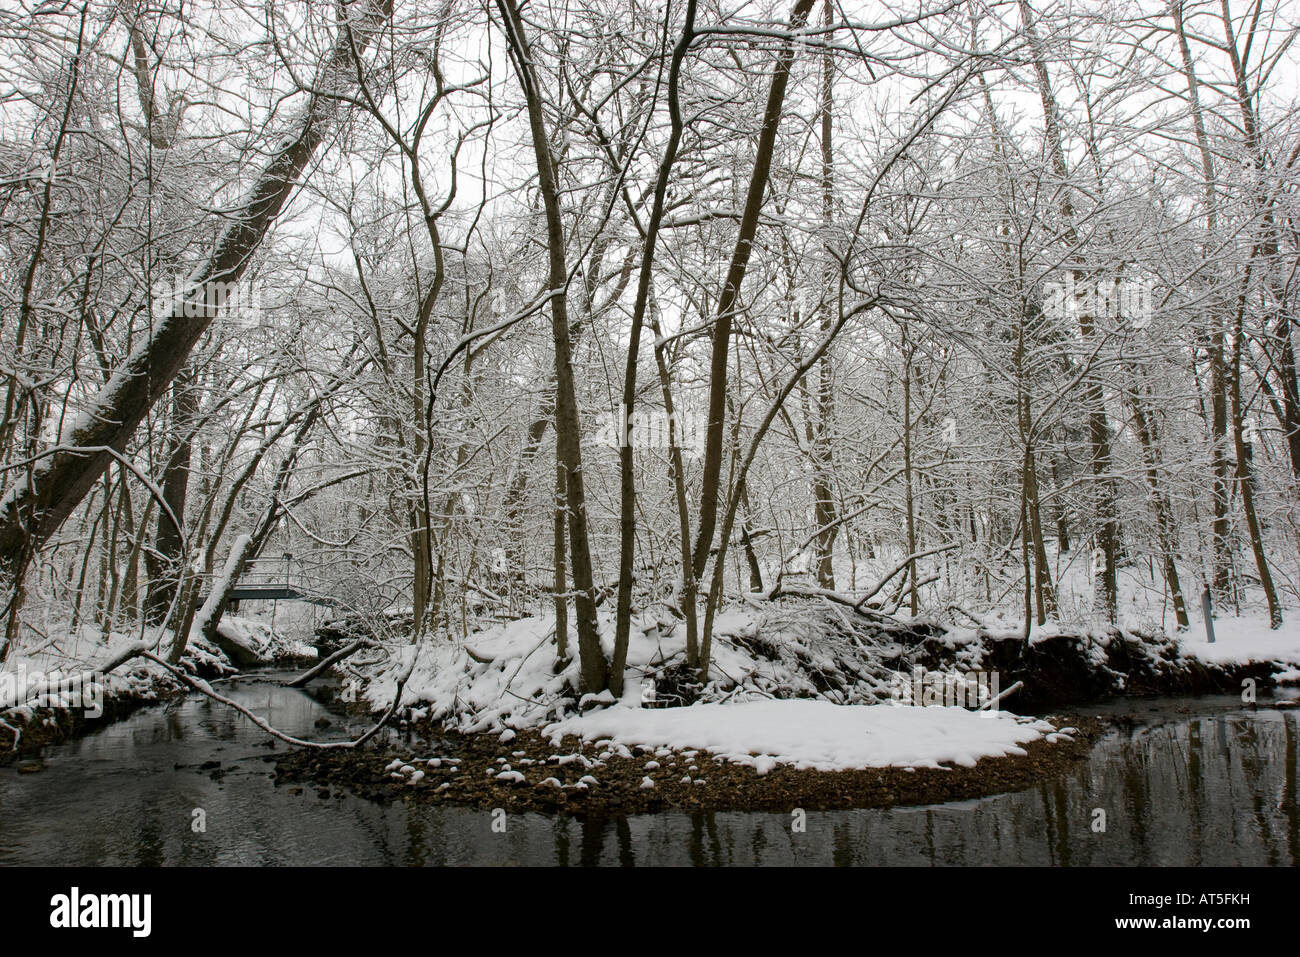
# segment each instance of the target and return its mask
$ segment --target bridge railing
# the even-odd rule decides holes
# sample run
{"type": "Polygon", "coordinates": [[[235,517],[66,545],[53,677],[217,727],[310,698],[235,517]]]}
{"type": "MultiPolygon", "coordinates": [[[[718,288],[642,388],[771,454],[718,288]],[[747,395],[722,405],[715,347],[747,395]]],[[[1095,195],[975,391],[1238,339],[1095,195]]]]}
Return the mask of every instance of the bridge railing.
{"type": "Polygon", "coordinates": [[[294,585],[299,584],[300,572],[292,558],[280,557],[258,557],[247,562],[243,572],[237,580],[238,584],[245,585],[273,584],[294,585]]]}
{"type": "MultiPolygon", "coordinates": [[[[245,565],[243,572],[235,581],[230,597],[231,602],[236,604],[247,601],[301,600],[320,605],[337,605],[338,601],[325,590],[325,583],[305,573],[292,556],[287,554],[279,557],[262,557],[250,560],[245,565]]],[[[209,576],[204,586],[205,590],[211,587],[213,576],[209,576]]]]}

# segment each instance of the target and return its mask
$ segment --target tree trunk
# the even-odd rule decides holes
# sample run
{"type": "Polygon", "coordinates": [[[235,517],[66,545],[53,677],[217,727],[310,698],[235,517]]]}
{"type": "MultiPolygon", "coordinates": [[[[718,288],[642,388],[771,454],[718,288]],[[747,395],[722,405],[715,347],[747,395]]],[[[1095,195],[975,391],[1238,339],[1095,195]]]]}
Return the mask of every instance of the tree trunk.
{"type": "Polygon", "coordinates": [[[146,553],[149,581],[145,602],[145,619],[155,625],[162,622],[175,601],[185,562],[185,511],[191,463],[194,425],[198,410],[193,371],[187,367],[178,374],[172,385],[172,415],[169,451],[163,474],[162,493],[167,509],[160,509],[152,553],[146,553]]]}
{"type": "Polygon", "coordinates": [[[29,556],[57,530],[118,453],[122,454],[144,417],[169,386],[217,314],[215,283],[235,283],[244,273],[263,237],[291,194],[309,160],[323,141],[340,102],[337,94],[353,87],[358,66],[355,58],[366,48],[380,23],[391,13],[392,0],[353,0],[365,6],[366,16],[350,16],[340,22],[340,30],[314,81],[313,90],[296,133],[281,142],[207,259],[191,276],[192,289],[178,299],[89,404],[55,452],[37,465],[33,482],[14,489],[0,504],[0,573],[17,586],[29,556]]]}
{"type": "Polygon", "coordinates": [[[1282,615],[1263,543],[1262,528],[1256,511],[1254,482],[1250,463],[1251,449],[1244,440],[1244,424],[1245,414],[1241,391],[1242,323],[1246,300],[1246,293],[1244,287],[1239,300],[1234,322],[1232,354],[1229,388],[1233,423],[1233,438],[1236,455],[1236,476],[1256,566],[1269,611],[1270,628],[1279,628],[1283,621],[1282,615]]]}
{"type": "MultiPolygon", "coordinates": [[[[1117,619],[1118,508],[1117,495],[1112,469],[1111,435],[1105,411],[1103,385],[1099,375],[1090,371],[1083,382],[1083,405],[1086,410],[1093,484],[1093,517],[1095,542],[1103,560],[1093,568],[1095,610],[1112,625],[1117,619]]],[[[1053,170],[1058,180],[1059,197],[1058,204],[1066,240],[1072,253],[1080,247],[1062,138],[1059,107],[1052,88],[1044,49],[1036,30],[1034,16],[1027,0],[1019,0],[1019,7],[1033,58],[1045,120],[1045,139],[1053,170]]],[[[1079,310],[1080,334],[1089,348],[1096,344],[1097,332],[1089,307],[1079,310]]],[[[1083,278],[1079,270],[1073,270],[1076,281],[1083,278]]]]}
{"type": "Polygon", "coordinates": [[[903,362],[903,433],[902,438],[905,493],[905,528],[908,559],[907,568],[907,579],[910,587],[909,610],[913,618],[917,616],[919,609],[915,555],[917,551],[913,485],[911,396],[912,368],[912,347],[908,339],[906,325],[904,325],[902,342],[903,362]]]}
{"type": "MultiPolygon", "coordinates": [[[[832,426],[834,403],[833,349],[828,349],[818,366],[816,422],[812,446],[814,470],[812,486],[815,527],[820,530],[816,540],[817,577],[820,587],[835,590],[834,548],[838,527],[833,485],[833,445],[832,426]]],[[[832,112],[834,76],[833,55],[829,47],[823,51],[820,120],[822,210],[823,241],[827,246],[822,267],[819,329],[823,338],[833,325],[833,310],[838,299],[835,280],[836,264],[829,251],[834,209],[834,165],[832,112]]],[[[827,28],[833,23],[835,16],[833,0],[824,0],[823,19],[827,28]]]]}
{"type": "Polygon", "coordinates": [[[665,410],[670,424],[669,445],[669,464],[679,522],[679,543],[682,577],[679,604],[685,620],[686,642],[686,663],[691,669],[699,666],[699,646],[697,596],[697,580],[692,569],[689,507],[681,445],[681,434],[677,426],[672,389],[671,373],[667,360],[663,333],[652,305],[649,319],[655,338],[655,356],[665,410]]]}
{"type": "Polygon", "coordinates": [[[564,466],[557,458],[554,507],[553,546],[553,593],[555,617],[556,656],[558,661],[565,662],[568,658],[568,606],[565,539],[566,517],[565,505],[566,495],[564,466]]]}
{"type": "Polygon", "coordinates": [[[668,185],[684,127],[678,99],[679,81],[683,60],[693,40],[697,0],[687,0],[684,25],[670,62],[667,93],[671,128],[656,178],[651,216],[647,224],[635,303],[632,317],[619,419],[620,511],[620,553],[614,650],[610,676],[610,689],[617,697],[623,694],[623,675],[629,643],[636,527],[636,497],[633,446],[631,435],[633,407],[635,403],[639,344],[648,306],[657,240],[664,213],[668,185]]]}
{"type": "Polygon", "coordinates": [[[1172,598],[1178,629],[1189,628],[1189,621],[1176,564],[1176,534],[1171,518],[1171,507],[1160,483],[1159,470],[1158,437],[1154,420],[1150,419],[1144,410],[1137,391],[1133,390],[1129,395],[1134,417],[1135,432],[1142,450],[1147,480],[1162,558],[1164,575],[1172,598]]]}
{"type": "Polygon", "coordinates": [[[580,691],[593,693],[604,689],[608,682],[608,671],[598,634],[580,442],[580,431],[567,308],[568,279],[558,181],[545,124],[544,109],[521,16],[515,0],[497,0],[503,18],[511,56],[525,96],[532,142],[546,217],[550,292],[556,373],[556,408],[555,425],[558,457],[564,469],[571,566],[580,662],[580,691]]]}
{"type": "MultiPolygon", "coordinates": [[[[1227,602],[1231,567],[1229,513],[1230,475],[1227,429],[1228,408],[1222,323],[1217,299],[1209,311],[1210,328],[1205,345],[1210,367],[1211,391],[1210,429],[1212,479],[1211,556],[1211,587],[1215,602],[1227,602]]],[[[1207,260],[1211,257],[1217,234],[1217,192],[1214,154],[1207,133],[1199,95],[1199,86],[1183,20],[1184,0],[1170,0],[1170,7],[1188,91],[1188,97],[1202,169],[1206,231],[1203,255],[1207,260]]]]}
{"type": "MultiPolygon", "coordinates": [[[[767,186],[777,131],[782,117],[786,89],[795,55],[793,42],[784,41],[770,84],[753,168],[733,254],[717,307],[717,315],[712,334],[708,406],[698,525],[692,570],[696,580],[702,576],[710,554],[715,533],[719,498],[728,378],[728,355],[733,317],[738,305],[740,290],[745,277],[767,186]]],[[[790,18],[790,29],[799,30],[806,24],[815,0],[797,0],[790,18]]]]}

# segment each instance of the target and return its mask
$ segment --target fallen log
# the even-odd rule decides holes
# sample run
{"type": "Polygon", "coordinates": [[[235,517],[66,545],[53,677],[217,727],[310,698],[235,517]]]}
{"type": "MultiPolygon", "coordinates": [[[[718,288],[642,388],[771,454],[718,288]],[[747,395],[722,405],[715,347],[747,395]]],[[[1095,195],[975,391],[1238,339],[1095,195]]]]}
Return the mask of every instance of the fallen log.
{"type": "Polygon", "coordinates": [[[144,655],[147,650],[143,643],[135,642],[125,646],[99,664],[78,674],[68,676],[53,682],[45,681],[37,682],[27,687],[19,688],[15,686],[13,699],[0,699],[0,714],[22,706],[29,700],[56,696],[66,691],[84,687],[138,656],[144,655]]]}
{"type": "Polygon", "coordinates": [[[983,703],[976,710],[984,710],[992,708],[1003,700],[1024,687],[1023,681],[1017,681],[1012,685],[1004,690],[997,696],[983,703]]]}
{"type": "MultiPolygon", "coordinates": [[[[33,701],[55,696],[67,691],[86,687],[128,661],[146,654],[147,650],[143,643],[135,642],[124,647],[90,670],[50,683],[48,681],[21,688],[16,687],[13,699],[0,699],[0,715],[7,714],[33,701]]],[[[12,734],[11,750],[17,750],[23,730],[0,719],[0,726],[12,734]]]]}
{"type": "Polygon", "coordinates": [[[284,683],[283,686],[293,688],[302,687],[340,661],[350,656],[363,647],[371,643],[365,639],[359,639],[332,654],[304,673],[284,683]]]}

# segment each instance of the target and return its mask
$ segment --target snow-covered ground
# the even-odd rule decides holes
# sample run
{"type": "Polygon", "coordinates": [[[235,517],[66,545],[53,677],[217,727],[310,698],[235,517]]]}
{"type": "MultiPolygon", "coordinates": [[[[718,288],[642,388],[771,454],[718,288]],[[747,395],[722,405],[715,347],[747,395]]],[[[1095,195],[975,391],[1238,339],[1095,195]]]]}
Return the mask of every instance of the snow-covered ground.
{"type": "Polygon", "coordinates": [[[1191,628],[1179,637],[1179,646],[1184,655],[1204,662],[1218,664],[1257,662],[1275,662],[1287,669],[1276,676],[1280,682],[1292,683],[1300,679],[1300,622],[1293,616],[1276,630],[1269,629],[1266,617],[1257,616],[1227,617],[1216,619],[1214,625],[1215,643],[1209,643],[1205,632],[1203,618],[1193,616],[1191,628]]]}
{"type": "MultiPolygon", "coordinates": [[[[105,636],[96,627],[87,625],[67,641],[47,643],[37,648],[18,646],[0,672],[0,713],[26,721],[32,719],[38,703],[41,707],[86,709],[91,714],[112,699],[151,701],[179,684],[161,666],[143,659],[129,661],[106,675],[97,674],[97,667],[131,645],[142,642],[148,647],[160,647],[164,655],[171,639],[170,632],[159,634],[157,629],[147,629],[142,633],[112,632],[105,636]],[[95,675],[94,685],[71,690],[57,696],[37,694],[54,683],[90,673],[95,675]]],[[[187,650],[184,663],[188,670],[210,674],[233,670],[221,651],[196,637],[187,650]]]]}
{"type": "Polygon", "coordinates": [[[982,757],[1024,754],[1023,744],[1058,732],[1046,721],[1019,718],[1004,712],[975,712],[956,707],[852,706],[814,700],[767,700],[662,709],[634,708],[623,703],[551,724],[542,731],[557,741],[568,734],[590,741],[606,739],[615,744],[705,751],[734,763],[751,765],[762,775],[779,763],[825,771],[879,767],[937,767],[945,761],[971,767],[982,757]]]}
{"type": "MultiPolygon", "coordinates": [[[[462,642],[435,642],[424,645],[403,693],[403,702],[423,715],[466,733],[532,728],[556,739],[568,735],[620,744],[703,751],[765,772],[779,762],[823,770],[892,766],[933,768],[947,761],[970,766],[982,757],[1024,753],[1022,745],[1055,732],[1050,724],[994,712],[977,713],[958,707],[913,707],[894,704],[888,670],[879,663],[900,653],[901,647],[887,636],[869,643],[853,633],[840,634],[807,604],[792,608],[735,608],[718,618],[710,679],[696,703],[686,707],[642,707],[643,703],[663,704],[666,675],[681,667],[685,630],[675,621],[640,615],[633,629],[622,701],[607,693],[575,701],[570,689],[577,681],[576,661],[554,672],[553,618],[541,615],[490,628],[462,642]],[[850,693],[817,689],[815,675],[847,663],[861,672],[850,693]]],[[[392,700],[397,678],[416,651],[410,647],[367,680],[351,682],[350,690],[378,709],[392,700]]],[[[605,618],[600,631],[607,646],[611,640],[612,622],[605,618]]]]}
{"type": "MultiPolygon", "coordinates": [[[[542,615],[494,626],[472,635],[465,641],[434,641],[403,649],[387,665],[350,683],[348,690],[376,709],[385,707],[395,693],[397,678],[415,653],[420,655],[403,692],[402,703],[423,709],[428,716],[468,733],[511,727],[537,727],[564,716],[575,704],[569,689],[578,685],[577,658],[558,674],[554,669],[553,616],[542,615]]],[[[743,607],[720,615],[716,623],[709,683],[702,689],[701,700],[815,697],[820,693],[809,672],[838,667],[844,660],[832,661],[830,651],[856,656],[860,664],[874,656],[897,652],[886,643],[863,649],[848,634],[839,642],[825,634],[825,627],[804,609],[780,622],[781,643],[771,643],[761,635],[760,620],[771,629],[778,608],[766,616],[743,607]]],[[[685,648],[684,626],[672,619],[648,613],[635,616],[628,653],[623,701],[635,708],[651,693],[664,697],[662,682],[665,669],[682,666],[685,648]]],[[[876,703],[889,700],[891,688],[883,677],[868,673],[863,665],[861,677],[840,703],[876,703]]],[[[612,654],[613,624],[610,615],[601,613],[600,634],[607,657],[612,654]]],[[[606,693],[595,701],[581,704],[613,704],[614,698],[606,693]]]]}

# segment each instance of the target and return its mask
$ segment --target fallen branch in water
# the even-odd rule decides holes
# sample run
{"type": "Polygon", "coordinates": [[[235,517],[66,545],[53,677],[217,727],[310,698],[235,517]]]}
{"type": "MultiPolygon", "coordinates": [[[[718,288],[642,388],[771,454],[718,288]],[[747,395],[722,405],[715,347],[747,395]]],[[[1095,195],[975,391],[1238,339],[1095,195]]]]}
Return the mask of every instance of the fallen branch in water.
{"type": "MultiPolygon", "coordinates": [[[[11,706],[0,705],[0,715],[14,709],[35,696],[27,692],[39,689],[40,695],[49,695],[94,679],[105,674],[138,657],[155,663],[187,686],[245,716],[262,730],[276,738],[294,746],[321,749],[350,749],[359,747],[380,731],[398,709],[404,688],[412,673],[419,653],[417,646],[407,667],[397,682],[392,703],[376,724],[355,740],[335,742],[315,742],[297,738],[280,731],[243,706],[213,690],[207,682],[191,675],[149,651],[143,643],[137,642],[124,647],[94,669],[49,685],[38,685],[23,691],[21,700],[11,706]]],[[[12,747],[16,749],[20,734],[19,730],[0,720],[0,726],[8,728],[15,735],[12,747]]],[[[350,654],[362,645],[375,643],[362,639],[342,651],[350,654]]],[[[330,661],[326,660],[311,671],[318,671],[330,661]]],[[[347,656],[341,652],[331,657],[336,659],[347,656]]],[[[295,681],[301,681],[313,673],[309,672],[295,681]]]]}
{"type": "Polygon", "coordinates": [[[335,742],[315,742],[297,738],[276,729],[263,719],[234,701],[214,691],[207,682],[189,675],[148,651],[141,651],[141,656],[163,667],[188,686],[220,703],[232,708],[249,719],[262,730],[278,739],[295,746],[325,750],[357,748],[377,734],[393,715],[399,706],[403,690],[413,671],[418,656],[419,646],[417,645],[410,662],[397,682],[392,701],[388,709],[375,725],[355,740],[335,742]]]}
{"type": "Polygon", "coordinates": [[[13,736],[13,740],[10,749],[16,751],[21,737],[21,729],[9,724],[0,718],[0,728],[7,729],[13,736]]]}
{"type": "Polygon", "coordinates": [[[301,675],[283,683],[284,687],[296,688],[304,686],[320,674],[338,662],[350,656],[361,648],[373,643],[363,638],[357,640],[340,650],[335,652],[301,675]]]}

